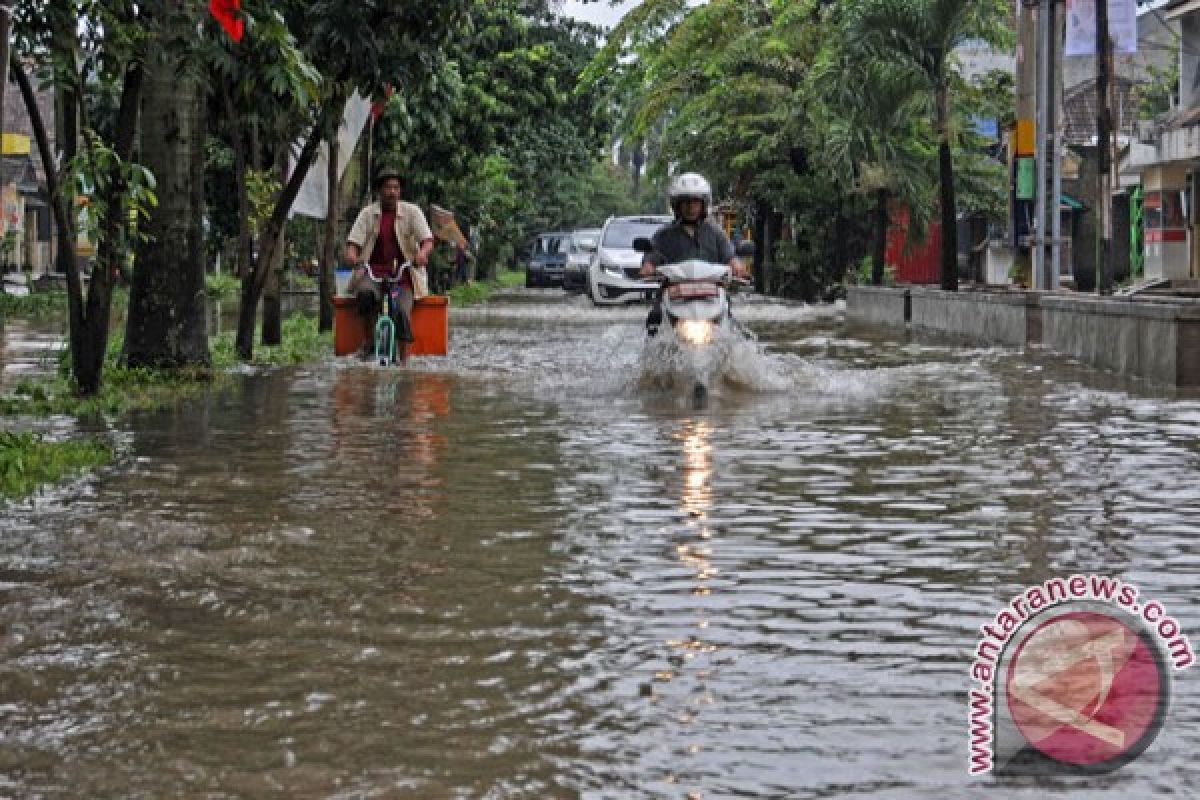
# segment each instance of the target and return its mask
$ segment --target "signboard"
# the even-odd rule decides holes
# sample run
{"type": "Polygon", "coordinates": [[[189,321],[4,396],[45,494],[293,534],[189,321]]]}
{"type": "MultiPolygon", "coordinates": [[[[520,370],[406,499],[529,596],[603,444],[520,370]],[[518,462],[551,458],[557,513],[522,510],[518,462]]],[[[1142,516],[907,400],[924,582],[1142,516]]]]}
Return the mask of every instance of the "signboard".
{"type": "Polygon", "coordinates": [[[1036,160],[1031,157],[1019,157],[1016,162],[1016,197],[1020,200],[1031,200],[1035,198],[1036,182],[1036,160]]]}
{"type": "Polygon", "coordinates": [[[24,201],[18,191],[15,183],[9,183],[0,190],[0,212],[0,234],[11,232],[19,233],[23,230],[24,212],[24,201]]]}
{"type": "MultiPolygon", "coordinates": [[[[1064,51],[1064,56],[1094,56],[1096,52],[1096,9],[1095,0],[1066,0],[1066,33],[1064,51]]],[[[1117,53],[1131,54],[1137,52],[1137,11],[1136,0],[1108,0],[1108,16],[1109,34],[1117,53]]]]}

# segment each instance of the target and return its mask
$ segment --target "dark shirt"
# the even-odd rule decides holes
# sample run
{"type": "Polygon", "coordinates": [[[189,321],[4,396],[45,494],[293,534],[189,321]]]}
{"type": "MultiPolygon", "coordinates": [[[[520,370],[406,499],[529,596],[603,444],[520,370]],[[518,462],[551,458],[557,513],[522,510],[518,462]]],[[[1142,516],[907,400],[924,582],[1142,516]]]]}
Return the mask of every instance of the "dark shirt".
{"type": "Polygon", "coordinates": [[[714,263],[727,264],[735,257],[735,249],[723,230],[709,218],[705,218],[696,228],[696,233],[694,237],[683,224],[677,221],[669,223],[658,230],[651,239],[655,250],[645,256],[645,260],[657,266],[677,263],[692,259],[699,259],[714,263]]]}
{"type": "Polygon", "coordinates": [[[396,209],[383,210],[380,219],[380,231],[368,260],[372,267],[385,269],[391,274],[392,267],[402,262],[403,258],[396,235],[395,221],[396,217],[396,209]]]}

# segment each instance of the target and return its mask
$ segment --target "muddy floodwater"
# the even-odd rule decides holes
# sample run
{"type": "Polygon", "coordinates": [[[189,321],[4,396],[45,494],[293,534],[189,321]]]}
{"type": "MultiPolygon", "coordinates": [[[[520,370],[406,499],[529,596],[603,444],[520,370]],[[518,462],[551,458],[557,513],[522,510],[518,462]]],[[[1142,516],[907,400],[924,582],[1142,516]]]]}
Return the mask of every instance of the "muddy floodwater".
{"type": "MultiPolygon", "coordinates": [[[[0,796],[28,798],[723,798],[1194,797],[1200,794],[1200,669],[1177,673],[1168,721],[1146,754],[1110,776],[1044,779],[967,776],[967,691],[979,630],[1022,587],[1075,572],[1118,575],[1157,600],[1200,642],[1200,401],[1124,382],[1046,355],[927,342],[848,327],[839,310],[746,300],[737,313],[759,341],[729,345],[706,404],[679,390],[663,347],[642,348],[642,309],[598,310],[559,292],[513,290],[486,307],[454,312],[450,356],[389,370],[340,359],[305,368],[239,371],[232,386],[167,412],[135,415],[108,432],[120,452],[112,468],[0,510],[0,796]]],[[[56,336],[13,322],[0,333],[2,384],[38,369],[56,336]]]]}

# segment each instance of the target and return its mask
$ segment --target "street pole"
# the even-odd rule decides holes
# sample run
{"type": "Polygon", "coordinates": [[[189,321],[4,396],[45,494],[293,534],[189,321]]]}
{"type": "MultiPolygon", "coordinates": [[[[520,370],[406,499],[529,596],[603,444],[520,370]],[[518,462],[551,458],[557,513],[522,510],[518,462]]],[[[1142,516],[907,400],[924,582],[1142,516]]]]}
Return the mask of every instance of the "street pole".
{"type": "Polygon", "coordinates": [[[1047,196],[1047,165],[1050,154],[1047,147],[1049,135],[1049,94],[1047,90],[1050,72],[1048,55],[1051,47],[1049,21],[1053,0],[1040,0],[1038,11],[1038,24],[1039,44],[1037,62],[1038,74],[1037,85],[1036,150],[1036,187],[1032,288],[1045,289],[1047,196]]]}
{"type": "Polygon", "coordinates": [[[1053,13],[1050,19],[1052,54],[1048,59],[1050,63],[1049,105],[1053,122],[1050,127],[1051,149],[1050,167],[1052,176],[1050,193],[1051,203],[1051,267],[1047,289],[1054,290],[1060,289],[1062,265],[1062,218],[1061,207],[1062,185],[1062,122],[1061,107],[1063,75],[1062,67],[1064,15],[1053,13]]]}
{"type": "MultiPolygon", "coordinates": [[[[1016,87],[1017,98],[1016,113],[1019,132],[1021,123],[1031,127],[1036,118],[1036,69],[1037,33],[1034,9],[1022,1],[1018,5],[1018,41],[1016,87]]],[[[1017,275],[1032,277],[1031,248],[1024,246],[1014,238],[1014,264],[1017,275]]],[[[1017,214],[1024,214],[1028,206],[1013,193],[1014,232],[1017,225],[1017,214]]],[[[1021,151],[1018,137],[1013,144],[1014,170],[1021,158],[1032,154],[1021,151]]]]}
{"type": "Polygon", "coordinates": [[[1096,0],[1096,70],[1097,140],[1097,181],[1099,217],[1096,263],[1096,289],[1098,294],[1110,294],[1113,274],[1111,239],[1112,234],[1111,215],[1110,159],[1111,119],[1109,88],[1111,61],[1111,48],[1109,32],[1107,0],[1096,0]]]}

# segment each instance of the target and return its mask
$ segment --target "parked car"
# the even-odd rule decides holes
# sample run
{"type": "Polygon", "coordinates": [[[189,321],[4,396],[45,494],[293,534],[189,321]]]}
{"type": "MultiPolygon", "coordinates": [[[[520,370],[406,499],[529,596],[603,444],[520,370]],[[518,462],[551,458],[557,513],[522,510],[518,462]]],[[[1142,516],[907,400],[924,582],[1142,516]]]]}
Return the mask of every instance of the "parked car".
{"type": "Polygon", "coordinates": [[[572,292],[584,291],[587,283],[588,267],[598,244],[601,229],[581,229],[573,232],[570,237],[567,255],[567,259],[563,275],[563,289],[572,292]]]}
{"type": "Polygon", "coordinates": [[[672,217],[663,215],[610,217],[602,229],[598,246],[589,267],[586,291],[596,305],[617,305],[651,299],[658,284],[638,277],[643,257],[633,247],[633,241],[640,237],[649,238],[661,227],[671,221],[672,217]]]}
{"type": "Polygon", "coordinates": [[[554,232],[537,235],[532,245],[526,272],[526,287],[562,285],[563,273],[565,267],[570,234],[566,232],[554,232]]]}

